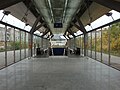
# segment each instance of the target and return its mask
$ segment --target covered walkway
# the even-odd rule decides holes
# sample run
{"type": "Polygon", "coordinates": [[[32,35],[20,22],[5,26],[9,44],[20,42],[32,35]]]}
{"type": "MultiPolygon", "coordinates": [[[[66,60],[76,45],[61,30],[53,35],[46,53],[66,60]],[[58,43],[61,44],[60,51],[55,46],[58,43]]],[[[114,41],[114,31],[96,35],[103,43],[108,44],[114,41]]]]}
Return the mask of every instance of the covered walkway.
{"type": "Polygon", "coordinates": [[[120,0],[0,0],[0,90],[120,90],[120,0]]]}
{"type": "Polygon", "coordinates": [[[61,57],[59,56],[52,56],[48,58],[32,58],[28,60],[28,59],[21,61],[0,71],[0,90],[119,90],[120,88],[120,72],[110,67],[100,63],[92,59],[86,57],[76,58],[70,58],[66,56],[61,57]]]}

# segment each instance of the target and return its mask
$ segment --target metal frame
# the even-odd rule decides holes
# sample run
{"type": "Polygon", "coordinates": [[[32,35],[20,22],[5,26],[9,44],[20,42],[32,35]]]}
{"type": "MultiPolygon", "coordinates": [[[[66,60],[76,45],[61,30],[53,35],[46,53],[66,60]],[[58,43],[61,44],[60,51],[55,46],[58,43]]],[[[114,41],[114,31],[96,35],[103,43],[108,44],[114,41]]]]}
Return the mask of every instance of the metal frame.
{"type": "Polygon", "coordinates": [[[115,10],[119,12],[120,12],[120,2],[119,1],[111,0],[91,0],[93,1],[104,6],[109,8],[113,10],[115,10]]]}
{"type": "Polygon", "coordinates": [[[0,10],[11,6],[20,2],[25,1],[23,0],[1,0],[0,3],[0,10]]]}
{"type": "MultiPolygon", "coordinates": [[[[13,63],[12,63],[8,65],[8,61],[7,54],[8,50],[7,52],[7,27],[13,28],[13,35],[14,41],[13,39],[14,43],[15,46],[15,35],[16,35],[15,32],[16,29],[19,30],[20,34],[19,32],[20,38],[20,44],[21,42],[21,32],[24,32],[25,36],[24,38],[25,38],[24,42],[25,46],[26,47],[26,42],[27,38],[26,40],[26,34],[28,34],[29,36],[30,32],[24,30],[9,24],[4,22],[0,21],[0,24],[6,26],[4,27],[5,29],[5,33],[4,31],[5,35],[4,38],[5,36],[5,42],[4,40],[5,46],[5,52],[4,50],[5,54],[5,58],[4,56],[5,60],[5,64],[2,68],[1,66],[0,69],[2,69],[13,64],[18,62],[22,60],[21,57],[21,43],[20,46],[20,54],[19,52],[20,57],[18,61],[16,61],[16,57],[15,54],[16,56],[15,47],[14,45],[13,48],[14,48],[13,51],[14,57],[13,55],[14,60],[13,63]]],[[[26,48],[25,49],[24,53],[25,51],[25,57],[23,58],[25,58],[30,57],[28,56],[26,57],[26,48]]],[[[39,36],[35,34],[32,34],[35,36],[40,38],[42,36],[39,36]]]]}

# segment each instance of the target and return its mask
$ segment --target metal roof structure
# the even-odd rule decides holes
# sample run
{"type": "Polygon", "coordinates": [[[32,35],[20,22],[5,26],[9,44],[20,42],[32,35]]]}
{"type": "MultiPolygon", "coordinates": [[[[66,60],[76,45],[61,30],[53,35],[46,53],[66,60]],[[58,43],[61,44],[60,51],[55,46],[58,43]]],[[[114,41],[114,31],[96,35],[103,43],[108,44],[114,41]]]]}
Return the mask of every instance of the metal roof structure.
{"type": "Polygon", "coordinates": [[[42,35],[45,36],[49,31],[51,36],[52,35],[56,34],[61,35],[61,34],[66,35],[66,34],[74,36],[74,33],[80,30],[81,32],[86,33],[86,31],[84,27],[97,19],[108,12],[113,9],[117,11],[120,11],[120,0],[9,0],[3,0],[5,1],[0,1],[0,9],[3,9],[11,12],[12,15],[24,22],[30,24],[28,25],[32,26],[31,33],[33,33],[37,30],[44,34],[42,35]],[[62,23],[64,27],[60,28],[54,28],[54,23],[62,23]]]}

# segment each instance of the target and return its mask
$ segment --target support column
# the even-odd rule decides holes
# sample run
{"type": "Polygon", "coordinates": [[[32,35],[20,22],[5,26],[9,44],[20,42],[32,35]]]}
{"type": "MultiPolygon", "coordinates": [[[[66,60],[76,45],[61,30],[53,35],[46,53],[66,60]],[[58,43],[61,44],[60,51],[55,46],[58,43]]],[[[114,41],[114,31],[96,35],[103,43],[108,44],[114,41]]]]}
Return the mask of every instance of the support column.
{"type": "MultiPolygon", "coordinates": [[[[33,48],[33,34],[36,30],[36,26],[37,26],[41,18],[41,16],[38,16],[32,27],[32,29],[31,29],[29,34],[28,37],[29,49],[29,57],[32,57],[33,53],[32,46],[33,48]]],[[[38,25],[39,29],[43,24],[39,26],[38,25]]]]}

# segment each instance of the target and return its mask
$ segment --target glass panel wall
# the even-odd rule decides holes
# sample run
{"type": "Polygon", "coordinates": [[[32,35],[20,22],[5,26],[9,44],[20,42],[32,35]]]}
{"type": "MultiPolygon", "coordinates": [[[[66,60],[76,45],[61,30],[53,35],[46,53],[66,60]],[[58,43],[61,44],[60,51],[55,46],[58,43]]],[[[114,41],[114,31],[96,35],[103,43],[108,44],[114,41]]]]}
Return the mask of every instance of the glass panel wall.
{"type": "Polygon", "coordinates": [[[102,43],[101,41],[102,45],[102,59],[101,59],[103,63],[108,64],[108,44],[109,46],[108,42],[109,44],[108,38],[108,34],[109,26],[102,28],[102,43]]]}
{"type": "MultiPolygon", "coordinates": [[[[88,40],[87,44],[88,42],[87,48],[88,52],[88,56],[97,60],[101,62],[116,68],[120,70],[120,22],[117,21],[117,24],[116,22],[114,23],[113,21],[114,24],[107,25],[94,31],[88,33],[88,40]]],[[[83,52],[84,45],[83,40],[83,36],[81,36],[82,50],[83,52]]]]}
{"type": "Polygon", "coordinates": [[[91,39],[92,43],[90,44],[92,44],[91,48],[92,52],[92,58],[96,59],[95,58],[95,31],[93,31],[92,34],[92,41],[91,39]]]}
{"type": "Polygon", "coordinates": [[[36,48],[41,48],[41,38],[40,37],[36,37],[36,48]]]}
{"type": "Polygon", "coordinates": [[[6,29],[5,31],[5,26],[0,24],[0,68],[6,67],[5,66],[5,33],[6,29]]]}
{"type": "Polygon", "coordinates": [[[15,30],[15,62],[19,61],[20,59],[20,30],[16,29],[15,30]]]}
{"type": "Polygon", "coordinates": [[[28,54],[28,47],[29,49],[28,40],[28,33],[26,33],[26,57],[30,56],[28,54]]]}
{"type": "Polygon", "coordinates": [[[81,35],[81,42],[82,52],[81,52],[83,56],[84,52],[84,37],[85,36],[81,35]]]}
{"type": "Polygon", "coordinates": [[[101,29],[97,29],[99,30],[96,30],[96,60],[101,61],[101,43],[102,45],[101,40],[102,40],[101,35],[101,29]]]}
{"type": "Polygon", "coordinates": [[[88,51],[88,56],[91,57],[91,33],[88,33],[88,42],[86,43],[88,43],[87,47],[88,51]]]}
{"type": "Polygon", "coordinates": [[[34,55],[36,55],[36,48],[37,40],[37,36],[34,36],[34,55]]]}
{"type": "Polygon", "coordinates": [[[112,27],[108,29],[110,29],[110,42],[111,40],[110,45],[111,45],[110,48],[110,53],[111,57],[110,60],[111,64],[110,62],[111,66],[112,66],[118,69],[120,69],[120,22],[116,23],[110,26],[112,27]]]}
{"type": "MultiPolygon", "coordinates": [[[[13,26],[9,26],[9,23],[8,26],[7,26],[0,24],[0,59],[1,57],[0,62],[0,68],[2,68],[6,66],[8,66],[12,64],[28,57],[28,47],[29,49],[28,41],[28,37],[29,33],[22,31],[13,26]]],[[[36,46],[41,47],[41,38],[35,35],[33,36],[35,36],[34,39],[34,54],[36,54],[36,46]]],[[[44,46],[45,44],[45,48],[49,47],[48,46],[48,40],[46,40],[44,46]]]]}
{"type": "Polygon", "coordinates": [[[6,37],[7,41],[7,65],[9,65],[13,63],[14,63],[14,28],[8,27],[7,25],[7,30],[6,35],[7,39],[6,37]]]}
{"type": "Polygon", "coordinates": [[[32,53],[34,57],[35,55],[35,35],[33,35],[33,39],[32,48],[32,53]]]}
{"type": "Polygon", "coordinates": [[[21,59],[24,59],[25,57],[25,32],[21,31],[21,59]]]}
{"type": "Polygon", "coordinates": [[[80,36],[78,37],[76,37],[76,47],[80,48],[80,36]]]}
{"type": "Polygon", "coordinates": [[[25,52],[24,58],[26,58],[26,33],[25,31],[24,43],[24,54],[25,52]]]}
{"type": "Polygon", "coordinates": [[[70,42],[70,48],[73,49],[74,49],[74,39],[71,39],[70,42]]]}

